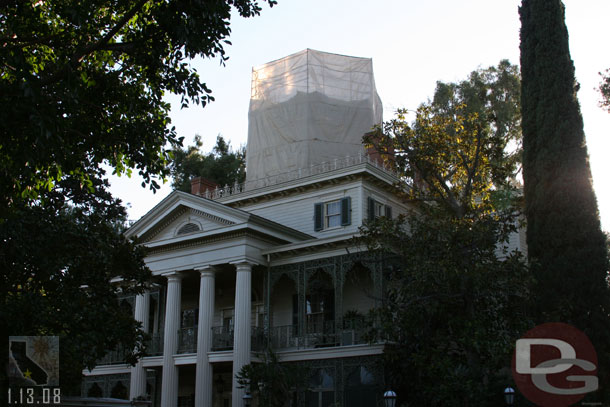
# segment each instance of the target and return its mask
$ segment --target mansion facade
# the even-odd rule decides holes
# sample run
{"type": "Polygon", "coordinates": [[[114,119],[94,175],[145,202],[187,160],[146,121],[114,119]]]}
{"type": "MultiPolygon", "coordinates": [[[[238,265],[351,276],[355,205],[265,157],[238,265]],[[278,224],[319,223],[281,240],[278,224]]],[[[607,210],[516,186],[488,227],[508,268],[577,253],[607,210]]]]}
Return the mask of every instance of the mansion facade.
{"type": "MultiPolygon", "coordinates": [[[[143,358],[133,367],[125,364],[121,352],[112,352],[92,370],[83,370],[82,396],[87,397],[112,397],[131,400],[141,396],[149,397],[155,407],[243,407],[245,391],[235,379],[242,367],[258,360],[261,352],[270,347],[282,362],[305,365],[311,373],[306,392],[294,395],[293,407],[380,406],[386,385],[381,360],[384,342],[365,337],[365,315],[383,299],[385,274],[396,266],[396,259],[378,257],[357,246],[353,238],[367,221],[381,216],[391,218],[407,212],[407,205],[396,195],[396,184],[404,181],[375,154],[364,150],[361,137],[382,120],[382,103],[376,91],[371,60],[306,50],[253,69],[245,184],[221,187],[200,178],[193,179],[191,193],[174,191],[128,229],[125,235],[147,248],[145,262],[152,272],[154,281],[145,294],[123,300],[152,339],[143,358]]],[[[508,250],[523,248],[524,236],[515,235],[508,250]]]]}
{"type": "Polygon", "coordinates": [[[135,317],[152,337],[147,355],[134,368],[123,363],[120,352],[111,353],[92,371],[84,370],[82,395],[133,399],[146,394],[156,407],[205,406],[213,407],[242,406],[244,392],[234,377],[243,366],[257,360],[257,353],[270,346],[282,361],[306,364],[312,374],[307,394],[296,395],[297,404],[318,407],[334,405],[370,406],[381,401],[384,379],[378,360],[384,346],[381,342],[368,343],[364,337],[364,315],[381,300],[383,289],[383,270],[391,266],[390,260],[372,257],[351,241],[366,220],[378,216],[396,216],[407,209],[392,192],[398,176],[367,155],[359,154],[268,179],[269,185],[242,191],[239,186],[208,189],[204,180],[194,179],[192,194],[174,191],[128,230],[127,237],[136,238],[148,249],[146,261],[156,281],[145,294],[123,300],[133,307],[135,317]]]}

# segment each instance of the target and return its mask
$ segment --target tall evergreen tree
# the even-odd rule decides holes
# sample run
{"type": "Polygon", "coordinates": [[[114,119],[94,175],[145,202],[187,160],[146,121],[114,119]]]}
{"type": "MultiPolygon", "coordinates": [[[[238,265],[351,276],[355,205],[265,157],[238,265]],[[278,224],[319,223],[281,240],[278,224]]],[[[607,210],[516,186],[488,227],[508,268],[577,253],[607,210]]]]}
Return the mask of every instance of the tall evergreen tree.
{"type": "Polygon", "coordinates": [[[586,332],[595,345],[601,362],[607,361],[610,341],[609,294],[607,279],[609,265],[605,237],[601,230],[596,199],[593,189],[581,113],[577,98],[578,84],[575,80],[574,66],[569,53],[568,34],[564,18],[564,6],[560,0],[523,0],[520,10],[521,24],[522,120],[524,157],[523,164],[529,257],[537,280],[534,295],[539,322],[560,321],[573,324],[586,332]]]}

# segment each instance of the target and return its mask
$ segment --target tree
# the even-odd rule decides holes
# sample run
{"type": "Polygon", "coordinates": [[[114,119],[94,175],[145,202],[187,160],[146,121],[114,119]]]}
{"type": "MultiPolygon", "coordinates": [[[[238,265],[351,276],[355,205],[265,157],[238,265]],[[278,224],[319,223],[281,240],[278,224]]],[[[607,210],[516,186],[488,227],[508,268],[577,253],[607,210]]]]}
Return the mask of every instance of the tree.
{"type": "MultiPolygon", "coordinates": [[[[119,201],[109,196],[103,163],[109,164],[117,174],[130,174],[136,169],[152,190],[159,188],[153,177],[169,175],[170,150],[181,145],[182,140],[170,125],[169,104],[162,100],[168,91],[181,95],[183,108],[191,103],[204,105],[213,100],[209,89],[189,63],[193,57],[217,57],[225,63],[232,9],[244,17],[257,16],[261,10],[258,0],[138,0],[131,2],[111,0],[66,1],[28,1],[8,0],[0,6],[0,212],[1,317],[0,323],[13,335],[61,335],[62,385],[64,389],[74,387],[84,365],[92,366],[96,358],[120,344],[139,353],[143,338],[131,315],[121,314],[117,299],[117,291],[138,293],[149,275],[137,246],[121,237],[124,211],[119,201]],[[123,284],[110,283],[113,276],[122,277],[123,284]]],[[[7,342],[2,342],[1,353],[8,356],[7,342]]],[[[276,0],[266,0],[272,6],[276,0]]]]}
{"type": "Polygon", "coordinates": [[[202,144],[201,138],[198,134],[195,138],[195,145],[186,147],[185,149],[177,148],[173,150],[173,157],[171,167],[171,174],[173,178],[172,187],[180,191],[191,192],[191,187],[190,180],[194,177],[201,176],[222,186],[227,185],[232,185],[236,182],[241,183],[245,181],[245,159],[246,149],[243,147],[236,151],[232,151],[230,143],[227,143],[221,135],[217,136],[216,144],[212,152],[203,155],[200,151],[202,144]]]}
{"type": "MultiPolygon", "coordinates": [[[[373,333],[389,340],[392,344],[383,352],[390,383],[409,405],[493,405],[509,378],[510,355],[515,341],[530,325],[524,305],[528,297],[529,273],[520,253],[507,251],[508,236],[517,230],[519,213],[519,194],[513,178],[518,169],[518,155],[509,148],[519,146],[519,114],[511,114],[502,125],[493,102],[499,93],[493,83],[486,85],[475,79],[491,69],[475,71],[467,81],[457,84],[438,84],[434,99],[418,108],[413,124],[406,123],[406,110],[400,110],[396,119],[386,123],[369,137],[408,182],[396,186],[413,210],[397,219],[380,218],[364,227],[361,241],[369,250],[398,255],[401,260],[394,264],[389,274],[383,305],[375,313],[379,329],[373,333]]],[[[512,85],[505,88],[506,111],[518,112],[518,71],[511,66],[512,85]]]]}
{"type": "Polygon", "coordinates": [[[568,34],[564,19],[564,6],[560,0],[524,0],[520,9],[521,23],[522,110],[524,155],[523,164],[527,225],[527,241],[530,261],[536,278],[534,294],[538,322],[560,321],[572,324],[586,333],[596,348],[602,365],[609,366],[610,322],[610,294],[607,280],[609,267],[605,236],[601,231],[596,199],[592,186],[582,119],[576,93],[578,89],[574,74],[574,66],[569,54],[568,34]]]}
{"type": "Polygon", "coordinates": [[[246,388],[252,394],[258,398],[258,406],[263,407],[283,407],[291,404],[288,400],[292,400],[294,394],[305,389],[309,378],[309,371],[305,366],[292,363],[281,363],[278,357],[270,348],[259,355],[260,362],[254,362],[244,366],[237,376],[238,382],[242,388],[246,388]]]}
{"type": "MultiPolygon", "coordinates": [[[[143,260],[144,252],[121,235],[126,217],[124,208],[106,192],[98,190],[93,198],[83,187],[83,193],[71,196],[71,205],[66,204],[61,191],[53,190],[47,197],[45,205],[14,206],[10,216],[0,223],[0,234],[3,240],[0,250],[0,290],[3,294],[0,318],[5,331],[12,335],[60,336],[60,384],[65,394],[80,392],[79,384],[82,369],[86,366],[92,368],[105,353],[118,347],[133,350],[127,353],[127,360],[133,363],[142,350],[144,335],[128,310],[123,309],[117,295],[131,295],[141,292],[144,284],[151,276],[143,260]],[[112,278],[120,278],[123,283],[109,284],[112,278]]],[[[2,348],[8,354],[7,341],[3,341],[2,348]]],[[[70,190],[75,191],[78,187],[73,185],[70,190]]]]}
{"type": "MultiPolygon", "coordinates": [[[[100,164],[109,163],[116,173],[129,175],[135,168],[147,183],[154,175],[168,176],[169,148],[180,145],[181,139],[170,125],[169,106],[162,97],[169,92],[181,95],[183,107],[191,103],[204,105],[213,100],[209,89],[189,63],[193,57],[219,57],[222,64],[227,58],[224,46],[229,43],[231,9],[235,8],[244,18],[258,15],[261,10],[257,0],[170,0],[140,0],[132,2],[113,0],[93,0],[77,3],[65,0],[42,2],[12,0],[4,3],[0,11],[0,104],[0,210],[4,210],[16,200],[42,199],[39,192],[53,188],[60,179],[73,178],[91,184],[89,180],[103,176],[100,164]]],[[[149,186],[154,190],[159,187],[153,179],[149,186]]],[[[266,0],[272,6],[276,0],[266,0]]]]}
{"type": "Polygon", "coordinates": [[[600,73],[602,77],[602,81],[599,89],[602,99],[600,102],[600,107],[604,108],[610,112],[610,69],[607,69],[604,74],[600,73]]]}

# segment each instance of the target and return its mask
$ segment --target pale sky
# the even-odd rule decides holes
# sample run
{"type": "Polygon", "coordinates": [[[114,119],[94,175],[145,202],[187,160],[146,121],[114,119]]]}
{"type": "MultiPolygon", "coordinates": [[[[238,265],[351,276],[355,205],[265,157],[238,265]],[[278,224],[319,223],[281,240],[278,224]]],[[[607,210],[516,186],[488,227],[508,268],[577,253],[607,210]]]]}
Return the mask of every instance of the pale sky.
{"type": "MultiPolygon", "coordinates": [[[[413,109],[433,95],[436,81],[456,81],[464,79],[472,70],[497,64],[501,59],[509,59],[514,65],[519,63],[519,0],[378,0],[374,2],[359,0],[278,0],[279,4],[271,9],[265,3],[260,17],[245,19],[235,16],[231,23],[232,33],[227,51],[230,58],[225,67],[220,67],[218,60],[201,60],[193,62],[203,80],[212,91],[216,101],[202,109],[196,106],[180,111],[178,98],[168,97],[173,106],[171,117],[179,135],[185,137],[185,145],[191,144],[196,133],[203,137],[205,153],[213,147],[217,135],[221,134],[236,147],[247,142],[248,112],[251,68],[308,48],[347,55],[372,58],[377,91],[383,103],[385,120],[389,120],[398,107],[413,109]]],[[[596,89],[601,81],[598,73],[610,67],[610,53],[608,49],[610,0],[564,0],[568,30],[570,35],[570,49],[580,87],[579,96],[596,192],[604,230],[610,231],[610,134],[610,114],[598,107],[600,96],[596,89]]],[[[129,205],[129,218],[136,221],[171,192],[170,181],[155,195],[140,186],[141,179],[111,179],[113,193],[129,205]]]]}

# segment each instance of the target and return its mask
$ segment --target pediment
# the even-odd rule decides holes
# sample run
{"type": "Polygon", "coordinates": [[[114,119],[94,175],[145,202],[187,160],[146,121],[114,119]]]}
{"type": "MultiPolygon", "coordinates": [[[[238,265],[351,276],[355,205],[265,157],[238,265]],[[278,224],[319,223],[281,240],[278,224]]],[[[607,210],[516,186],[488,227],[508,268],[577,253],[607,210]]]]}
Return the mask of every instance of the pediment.
{"type": "Polygon", "coordinates": [[[199,197],[181,192],[174,191],[160,203],[139,220],[125,233],[128,238],[137,238],[140,243],[164,240],[182,236],[186,236],[218,229],[247,221],[248,215],[239,210],[199,197]]]}
{"type": "Polygon", "coordinates": [[[235,224],[235,222],[209,213],[202,210],[184,206],[180,206],[169,216],[141,237],[141,242],[149,242],[163,240],[186,235],[213,230],[235,224]]]}

